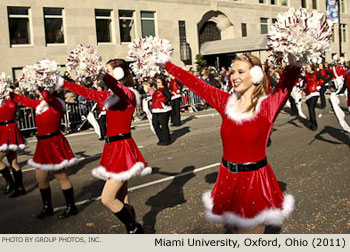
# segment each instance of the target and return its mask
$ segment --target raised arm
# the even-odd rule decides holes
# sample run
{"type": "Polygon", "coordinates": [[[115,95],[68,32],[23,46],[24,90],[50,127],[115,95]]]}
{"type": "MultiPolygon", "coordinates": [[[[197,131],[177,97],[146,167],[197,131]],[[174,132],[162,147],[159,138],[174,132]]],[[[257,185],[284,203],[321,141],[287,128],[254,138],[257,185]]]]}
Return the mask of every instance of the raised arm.
{"type": "Polygon", "coordinates": [[[293,66],[289,65],[283,71],[280,79],[275,89],[275,92],[268,98],[269,106],[269,120],[274,121],[285,104],[290,95],[291,92],[293,88],[296,83],[297,78],[300,73],[300,67],[293,66]]]}
{"type": "MultiPolygon", "coordinates": [[[[71,82],[64,80],[63,87],[68,90],[73,92],[88,99],[95,101],[101,104],[103,104],[106,99],[108,98],[109,92],[107,91],[99,91],[84,87],[84,86],[71,82]]],[[[62,81],[63,81],[63,79],[59,80],[62,81]]]]}
{"type": "Polygon", "coordinates": [[[179,67],[178,67],[170,62],[166,62],[166,70],[178,80],[193,91],[207,102],[221,114],[224,114],[227,101],[230,95],[230,94],[212,86],[208,84],[179,67]]]}
{"type": "Polygon", "coordinates": [[[22,106],[31,108],[35,109],[40,103],[40,101],[38,100],[29,98],[25,96],[19,94],[11,93],[11,96],[15,102],[21,104],[22,106]]]}
{"type": "Polygon", "coordinates": [[[41,93],[44,99],[48,104],[50,106],[60,113],[63,113],[65,111],[65,107],[64,103],[61,102],[54,96],[49,92],[46,90],[41,90],[41,93]]]}
{"type": "Polygon", "coordinates": [[[120,100],[119,103],[120,106],[128,104],[134,104],[135,106],[136,102],[135,93],[131,90],[118,82],[114,77],[107,73],[104,76],[103,80],[106,85],[110,88],[115,95],[119,97],[120,100]]]}

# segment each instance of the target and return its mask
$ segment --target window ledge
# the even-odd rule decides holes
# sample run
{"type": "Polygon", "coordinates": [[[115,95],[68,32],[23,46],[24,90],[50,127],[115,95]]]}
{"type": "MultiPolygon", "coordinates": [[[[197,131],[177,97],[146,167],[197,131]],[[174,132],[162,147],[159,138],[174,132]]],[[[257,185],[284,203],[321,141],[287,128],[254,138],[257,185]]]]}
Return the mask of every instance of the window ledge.
{"type": "Polygon", "coordinates": [[[67,46],[67,44],[65,43],[47,43],[46,46],[49,47],[56,47],[63,46],[67,46]]]}
{"type": "Polygon", "coordinates": [[[34,45],[32,44],[13,44],[9,46],[12,48],[24,48],[29,47],[27,48],[31,47],[34,47],[34,45]]]}
{"type": "Polygon", "coordinates": [[[98,46],[101,45],[117,45],[113,42],[98,42],[97,44],[98,46]]]}

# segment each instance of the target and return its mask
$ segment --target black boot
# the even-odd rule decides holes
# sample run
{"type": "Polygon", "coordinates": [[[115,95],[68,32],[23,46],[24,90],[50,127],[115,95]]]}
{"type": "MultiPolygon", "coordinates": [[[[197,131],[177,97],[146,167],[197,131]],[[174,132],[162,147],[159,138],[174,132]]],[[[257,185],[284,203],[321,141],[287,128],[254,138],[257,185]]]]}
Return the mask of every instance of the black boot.
{"type": "Polygon", "coordinates": [[[14,184],[14,182],[10,173],[9,169],[6,167],[0,171],[6,182],[6,184],[4,192],[5,195],[11,193],[15,187],[14,184]]]}
{"type": "Polygon", "coordinates": [[[26,192],[23,185],[23,175],[21,170],[17,171],[16,170],[12,168],[13,176],[14,174],[15,186],[15,190],[10,196],[11,198],[15,198],[19,196],[24,195],[26,192]]]}
{"type": "Polygon", "coordinates": [[[126,226],[127,233],[130,234],[143,234],[143,230],[142,226],[138,223],[136,221],[131,211],[129,211],[128,206],[124,205],[120,212],[114,213],[117,218],[126,226]]]}
{"type": "Polygon", "coordinates": [[[62,190],[64,195],[67,207],[64,212],[60,215],[57,217],[60,219],[66,218],[72,215],[76,215],[78,212],[78,211],[75,205],[74,193],[73,188],[69,188],[71,189],[62,190]]]}
{"type": "Polygon", "coordinates": [[[136,215],[134,207],[126,203],[124,203],[124,205],[131,214],[134,219],[136,219],[136,215]]]}
{"type": "Polygon", "coordinates": [[[51,202],[51,190],[49,186],[48,188],[44,189],[40,189],[40,191],[43,203],[43,208],[41,212],[37,215],[37,218],[42,219],[48,216],[53,216],[53,210],[51,202]]]}

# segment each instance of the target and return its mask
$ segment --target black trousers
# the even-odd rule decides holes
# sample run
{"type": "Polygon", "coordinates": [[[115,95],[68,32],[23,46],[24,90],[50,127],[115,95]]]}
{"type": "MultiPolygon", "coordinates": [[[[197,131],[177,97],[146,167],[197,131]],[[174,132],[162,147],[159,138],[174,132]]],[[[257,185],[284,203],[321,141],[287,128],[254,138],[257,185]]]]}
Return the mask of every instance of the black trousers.
{"type": "Polygon", "coordinates": [[[159,143],[164,144],[170,144],[170,133],[168,123],[169,123],[170,111],[169,112],[155,113],[152,114],[152,124],[157,136],[159,140],[159,143]]]}
{"type": "Polygon", "coordinates": [[[308,107],[310,123],[311,123],[311,128],[312,130],[316,130],[317,128],[317,124],[315,110],[316,104],[318,100],[318,96],[314,96],[306,100],[306,103],[308,107]]]}
{"type": "Polygon", "coordinates": [[[173,126],[179,126],[181,125],[181,121],[180,110],[181,97],[171,100],[171,108],[172,106],[171,115],[171,122],[173,126]]]}
{"type": "Polygon", "coordinates": [[[295,100],[292,96],[289,96],[288,100],[289,100],[291,107],[291,114],[294,115],[298,115],[298,111],[295,100]]]}
{"type": "Polygon", "coordinates": [[[323,109],[327,106],[326,105],[325,93],[327,89],[327,87],[324,83],[321,87],[320,92],[319,90],[320,94],[320,108],[323,109]]]}
{"type": "Polygon", "coordinates": [[[99,125],[100,127],[101,139],[105,139],[104,138],[106,134],[106,115],[101,115],[99,119],[98,120],[99,125]]]}

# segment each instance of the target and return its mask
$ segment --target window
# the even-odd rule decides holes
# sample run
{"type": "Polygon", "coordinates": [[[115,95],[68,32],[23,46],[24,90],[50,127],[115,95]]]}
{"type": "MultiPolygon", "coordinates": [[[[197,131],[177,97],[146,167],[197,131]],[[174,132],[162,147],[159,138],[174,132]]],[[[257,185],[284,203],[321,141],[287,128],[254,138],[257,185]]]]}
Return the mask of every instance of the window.
{"type": "Polygon", "coordinates": [[[335,32],[334,27],[331,28],[332,34],[332,42],[335,42],[335,32]]]}
{"type": "Polygon", "coordinates": [[[265,0],[259,0],[260,5],[261,4],[265,3],[265,0]]]}
{"type": "Polygon", "coordinates": [[[8,19],[9,23],[10,43],[12,45],[29,44],[31,43],[30,36],[30,27],[29,8],[25,7],[8,7],[8,19]]]}
{"type": "Polygon", "coordinates": [[[276,5],[276,1],[278,0],[271,0],[271,5],[276,5]]]}
{"type": "Polygon", "coordinates": [[[288,1],[286,0],[281,0],[282,7],[283,6],[287,6],[288,5],[288,1]]]}
{"type": "Polygon", "coordinates": [[[261,34],[268,34],[268,18],[260,18],[261,34]]]}
{"type": "Polygon", "coordinates": [[[44,8],[44,14],[45,30],[45,34],[46,44],[60,44],[64,43],[64,35],[63,14],[63,9],[61,8],[44,8]]]}
{"type": "Polygon", "coordinates": [[[119,20],[120,34],[121,42],[130,42],[134,40],[135,38],[135,28],[134,15],[134,11],[132,10],[119,10],[119,20]]]}
{"type": "Polygon", "coordinates": [[[154,36],[156,35],[155,30],[155,23],[154,12],[142,11],[141,12],[141,23],[142,33],[142,37],[150,36],[154,36]]]}
{"type": "Polygon", "coordinates": [[[275,24],[277,22],[277,18],[272,18],[272,24],[275,24]]]}
{"type": "Polygon", "coordinates": [[[347,33],[346,35],[347,31],[346,33],[347,25],[345,24],[340,24],[341,39],[342,40],[340,41],[345,43],[347,39],[347,35],[346,37],[347,33]]]}
{"type": "Polygon", "coordinates": [[[317,1],[316,0],[312,0],[312,9],[317,9],[317,1]]]}
{"type": "Polygon", "coordinates": [[[303,8],[307,8],[306,4],[307,6],[306,1],[307,0],[302,0],[301,3],[301,7],[303,8]]]}
{"type": "Polygon", "coordinates": [[[340,11],[341,13],[345,13],[346,12],[345,9],[345,1],[344,0],[340,0],[340,11]]]}
{"type": "Polygon", "coordinates": [[[97,38],[97,42],[100,43],[107,43],[112,42],[111,30],[112,20],[112,12],[111,10],[99,9],[95,9],[96,32],[97,38]]]}
{"type": "Polygon", "coordinates": [[[183,43],[187,42],[186,41],[186,30],[185,21],[179,21],[179,36],[180,44],[183,43]]]}
{"type": "Polygon", "coordinates": [[[247,27],[246,23],[241,23],[242,37],[246,37],[247,35],[247,27]]]}

